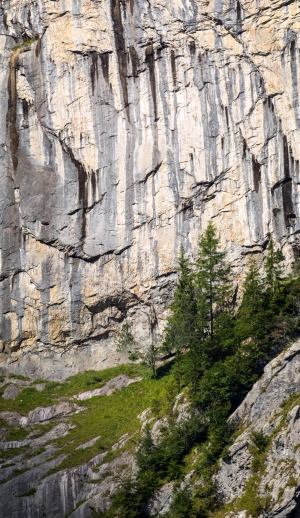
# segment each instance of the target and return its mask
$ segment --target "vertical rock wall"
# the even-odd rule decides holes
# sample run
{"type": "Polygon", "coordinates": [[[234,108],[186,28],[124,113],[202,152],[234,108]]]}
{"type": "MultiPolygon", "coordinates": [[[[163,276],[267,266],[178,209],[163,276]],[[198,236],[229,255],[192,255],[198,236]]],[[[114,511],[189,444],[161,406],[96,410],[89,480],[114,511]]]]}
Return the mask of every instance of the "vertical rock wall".
{"type": "Polygon", "coordinates": [[[199,237],[212,217],[238,274],[248,253],[263,253],[271,233],[281,245],[288,264],[298,252],[299,212],[300,109],[299,105],[300,63],[300,9],[298,0],[210,0],[149,0],[0,0],[0,249],[1,363],[13,370],[51,377],[61,377],[84,368],[102,368],[123,360],[114,348],[115,336],[125,317],[131,321],[138,345],[142,347],[162,328],[175,279],[176,258],[181,243],[192,257],[199,237]]]}

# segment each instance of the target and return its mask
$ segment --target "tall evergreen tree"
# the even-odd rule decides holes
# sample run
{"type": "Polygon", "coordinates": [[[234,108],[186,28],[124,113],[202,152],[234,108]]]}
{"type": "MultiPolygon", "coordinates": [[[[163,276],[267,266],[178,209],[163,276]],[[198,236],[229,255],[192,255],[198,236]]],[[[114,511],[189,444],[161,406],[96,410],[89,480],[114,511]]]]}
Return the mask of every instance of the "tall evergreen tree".
{"type": "Polygon", "coordinates": [[[200,313],[204,318],[201,317],[201,321],[204,322],[205,318],[208,318],[208,331],[211,338],[213,338],[215,333],[215,325],[218,315],[229,307],[232,297],[232,284],[230,278],[230,270],[225,260],[226,253],[219,250],[219,240],[216,234],[216,229],[210,221],[203,236],[199,242],[199,246],[196,278],[197,282],[198,302],[198,309],[200,313]],[[204,304],[207,306],[208,316],[205,315],[204,304]]]}
{"type": "Polygon", "coordinates": [[[237,334],[240,340],[251,338],[255,342],[260,336],[264,319],[264,289],[258,265],[254,258],[251,256],[248,266],[248,271],[245,280],[243,290],[243,300],[238,315],[236,325],[235,325],[237,334]]]}
{"type": "Polygon", "coordinates": [[[175,361],[176,365],[175,373],[178,389],[180,390],[182,375],[183,377],[183,370],[182,353],[188,349],[193,349],[193,343],[195,339],[195,332],[197,308],[194,291],[194,277],[183,247],[181,247],[180,254],[178,261],[178,271],[179,275],[174,294],[173,302],[170,308],[172,312],[171,316],[168,320],[164,335],[163,348],[168,351],[175,350],[176,357],[175,361]]]}
{"type": "Polygon", "coordinates": [[[226,253],[219,250],[219,242],[214,225],[210,221],[203,236],[199,242],[197,266],[195,274],[196,297],[197,303],[197,335],[199,373],[200,377],[214,362],[223,358],[226,353],[228,345],[224,338],[227,334],[230,327],[233,316],[231,311],[233,298],[232,285],[230,277],[230,270],[226,262],[226,253]]]}
{"type": "Polygon", "coordinates": [[[268,251],[265,263],[266,281],[267,289],[273,298],[278,294],[280,287],[280,283],[283,272],[281,265],[283,258],[282,252],[278,249],[276,250],[272,236],[271,236],[268,247],[268,251]]]}
{"type": "Polygon", "coordinates": [[[178,269],[179,275],[174,294],[174,298],[170,308],[172,312],[171,316],[168,320],[165,332],[164,341],[164,347],[166,350],[175,349],[176,352],[180,352],[189,348],[192,337],[195,330],[196,300],[195,302],[193,275],[189,262],[185,255],[183,247],[181,247],[180,254],[178,261],[178,269]]]}

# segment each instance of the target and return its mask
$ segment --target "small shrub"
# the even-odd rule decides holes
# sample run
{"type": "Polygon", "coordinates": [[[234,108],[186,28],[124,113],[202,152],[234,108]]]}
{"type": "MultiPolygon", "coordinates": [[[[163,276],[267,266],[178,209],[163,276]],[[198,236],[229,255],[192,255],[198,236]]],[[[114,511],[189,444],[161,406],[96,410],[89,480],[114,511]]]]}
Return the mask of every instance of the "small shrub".
{"type": "Polygon", "coordinates": [[[13,47],[12,50],[15,51],[22,48],[29,46],[37,40],[34,38],[31,39],[28,39],[22,43],[13,47]]]}
{"type": "Polygon", "coordinates": [[[30,488],[28,491],[27,491],[21,494],[17,495],[18,498],[25,497],[27,497],[35,494],[37,490],[35,487],[30,488]]]}
{"type": "Polygon", "coordinates": [[[135,353],[131,353],[128,357],[129,360],[131,361],[135,361],[139,359],[139,356],[135,353]]]}
{"type": "Polygon", "coordinates": [[[262,453],[267,449],[269,442],[269,438],[261,431],[254,432],[256,431],[254,431],[251,436],[251,439],[258,453],[262,453]]]}
{"type": "Polygon", "coordinates": [[[288,479],[287,486],[290,487],[297,487],[298,483],[298,482],[295,478],[294,476],[290,476],[289,481],[288,479]]]}

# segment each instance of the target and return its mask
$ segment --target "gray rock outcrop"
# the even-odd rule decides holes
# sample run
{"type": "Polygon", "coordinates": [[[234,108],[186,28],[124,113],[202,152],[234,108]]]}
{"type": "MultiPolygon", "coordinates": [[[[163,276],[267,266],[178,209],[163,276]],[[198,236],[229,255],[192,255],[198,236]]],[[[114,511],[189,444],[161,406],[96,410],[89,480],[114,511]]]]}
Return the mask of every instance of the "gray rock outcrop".
{"type": "MultiPolygon", "coordinates": [[[[243,431],[237,438],[230,448],[227,458],[221,461],[220,469],[216,477],[216,481],[220,498],[226,503],[235,501],[244,494],[247,482],[254,475],[252,467],[253,455],[253,432],[262,432],[270,441],[264,460],[264,468],[260,476],[256,498],[268,502],[267,508],[262,512],[261,517],[291,518],[297,516],[300,508],[300,464],[299,459],[300,429],[300,341],[285,351],[266,366],[264,375],[254,386],[247,396],[242,404],[231,417],[231,421],[239,424],[243,431]]],[[[237,515],[228,513],[228,518],[237,515]]]]}
{"type": "Polygon", "coordinates": [[[192,257],[199,237],[212,217],[219,231],[221,240],[238,272],[249,252],[263,253],[271,232],[284,251],[287,266],[298,249],[300,172],[299,51],[300,6],[298,0],[234,0],[140,1],[93,0],[54,2],[50,0],[2,0],[0,8],[0,99],[2,114],[0,125],[0,266],[1,362],[4,369],[58,380],[84,368],[103,368],[127,359],[115,350],[115,339],[123,319],[127,319],[141,348],[162,328],[175,279],[176,258],[181,244],[192,257]]]}

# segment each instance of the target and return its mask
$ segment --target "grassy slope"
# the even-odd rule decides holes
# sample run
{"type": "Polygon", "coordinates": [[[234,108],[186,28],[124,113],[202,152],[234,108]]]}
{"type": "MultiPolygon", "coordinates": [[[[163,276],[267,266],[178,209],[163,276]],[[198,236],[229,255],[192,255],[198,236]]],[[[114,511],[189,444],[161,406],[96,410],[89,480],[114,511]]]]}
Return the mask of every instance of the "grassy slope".
{"type": "MultiPolygon", "coordinates": [[[[120,374],[126,374],[131,378],[142,376],[142,382],[135,383],[110,396],[96,396],[89,400],[81,402],[74,400],[78,405],[83,406],[83,411],[66,419],[75,427],[65,436],[54,441],[60,450],[57,454],[65,453],[67,457],[55,471],[65,468],[70,468],[86,462],[103,451],[109,451],[124,433],[135,436],[125,446],[130,449],[138,440],[141,423],[137,417],[140,412],[151,406],[154,400],[159,401],[162,409],[165,403],[165,396],[170,377],[167,367],[163,368],[166,374],[156,380],[151,379],[148,368],[138,365],[125,365],[103,371],[89,371],[75,375],[63,383],[46,382],[46,387],[43,392],[39,392],[33,387],[24,388],[15,400],[5,400],[0,397],[0,411],[16,411],[25,416],[31,410],[37,407],[45,407],[66,400],[72,400],[73,396],[81,392],[101,387],[110,379],[120,374]],[[87,442],[97,436],[101,438],[92,446],[84,450],[76,450],[77,446],[87,442]]],[[[10,429],[7,440],[23,440],[30,431],[9,426],[3,421],[0,426],[10,429]]],[[[44,434],[57,424],[59,420],[55,419],[48,424],[36,426],[34,429],[44,434]]],[[[10,458],[9,452],[0,452],[0,457],[10,458]]],[[[17,455],[21,450],[13,450],[12,454],[17,455]]],[[[0,394],[6,388],[2,386],[0,394]]],[[[115,453],[120,455],[120,451],[115,453]]]]}

